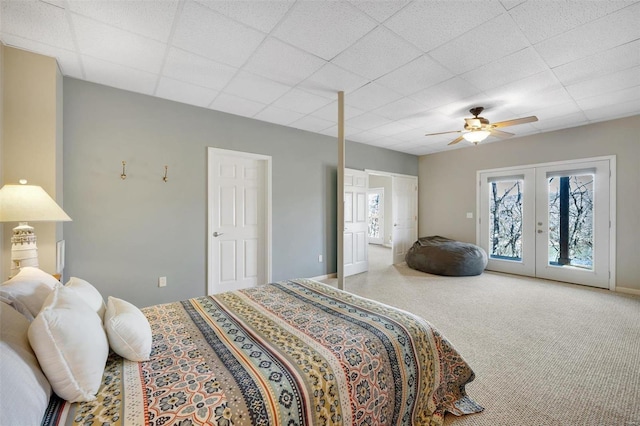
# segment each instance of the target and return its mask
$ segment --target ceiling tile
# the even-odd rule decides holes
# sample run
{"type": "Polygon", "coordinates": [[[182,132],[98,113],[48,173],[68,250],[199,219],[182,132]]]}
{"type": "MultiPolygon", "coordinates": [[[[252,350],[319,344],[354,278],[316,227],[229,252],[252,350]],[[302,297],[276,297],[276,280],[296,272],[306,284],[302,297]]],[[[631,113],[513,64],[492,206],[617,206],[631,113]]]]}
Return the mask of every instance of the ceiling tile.
{"type": "Polygon", "coordinates": [[[232,95],[266,104],[270,104],[291,89],[287,86],[268,79],[245,72],[241,72],[236,75],[224,90],[224,92],[232,95]]]}
{"type": "Polygon", "coordinates": [[[372,131],[376,133],[380,134],[384,136],[393,136],[397,134],[412,130],[412,128],[406,125],[399,122],[392,122],[387,124],[373,128],[372,131]]]}
{"type": "Polygon", "coordinates": [[[379,126],[392,123],[392,121],[378,115],[370,113],[365,113],[349,119],[345,119],[345,127],[360,129],[364,131],[372,129],[379,126]]]}
{"type": "Polygon", "coordinates": [[[402,142],[424,142],[427,140],[425,134],[426,133],[424,129],[414,128],[407,131],[398,133],[394,135],[394,138],[402,142]]]}
{"type": "Polygon", "coordinates": [[[190,0],[186,0],[172,40],[172,44],[183,49],[229,65],[238,67],[242,66],[265,38],[263,33],[231,20],[198,3],[190,0]]]}
{"type": "Polygon", "coordinates": [[[619,103],[625,103],[640,100],[640,86],[635,87],[622,90],[576,100],[576,101],[582,110],[590,110],[610,105],[615,105],[619,103]]]}
{"type": "Polygon", "coordinates": [[[336,123],[318,118],[311,116],[306,116],[292,123],[291,122],[291,126],[296,128],[313,132],[319,132],[330,127],[336,123]]]}
{"type": "Polygon", "coordinates": [[[559,80],[566,85],[571,85],[582,81],[640,65],[640,40],[635,41],[619,46],[607,51],[598,53],[563,65],[554,68],[553,71],[559,80]]]}
{"type": "Polygon", "coordinates": [[[397,92],[406,95],[410,95],[424,89],[454,77],[454,74],[435,61],[427,55],[423,55],[407,64],[376,80],[376,82],[397,92]]]}
{"type": "Polygon", "coordinates": [[[496,87],[490,90],[491,94],[508,108],[515,107],[520,107],[527,104],[532,95],[543,93],[549,93],[554,90],[562,90],[562,86],[555,76],[553,72],[547,69],[547,70],[513,82],[496,87]]]}
{"type": "MultiPolygon", "coordinates": [[[[581,112],[580,108],[578,106],[574,101],[569,101],[571,102],[567,102],[555,105],[551,105],[547,107],[537,109],[531,113],[538,117],[538,122],[534,122],[537,123],[552,120],[556,118],[563,117],[581,112]]],[[[519,130],[521,129],[521,124],[512,128],[519,130]]],[[[512,130],[506,129],[504,130],[509,132],[512,130]]]]}
{"type": "Polygon", "coordinates": [[[448,68],[460,73],[475,69],[483,65],[487,64],[530,46],[529,42],[519,30],[509,15],[505,13],[489,21],[485,24],[431,51],[429,55],[448,68]]]}
{"type": "Polygon", "coordinates": [[[271,32],[276,25],[286,13],[294,2],[294,0],[280,1],[282,0],[256,1],[236,1],[204,0],[195,0],[198,2],[218,12],[235,20],[267,33],[271,32]]]}
{"type": "Polygon", "coordinates": [[[383,27],[379,27],[372,31],[332,60],[333,63],[348,70],[373,80],[386,74],[420,56],[421,52],[410,44],[405,41],[392,32],[383,27]]]}
{"type": "Polygon", "coordinates": [[[257,74],[288,85],[295,85],[308,77],[325,64],[325,61],[317,57],[293,47],[273,38],[268,38],[252,56],[245,66],[244,70],[257,74]]]}
{"type": "Polygon", "coordinates": [[[273,106],[298,112],[306,115],[326,105],[331,102],[329,99],[308,93],[299,89],[294,88],[273,103],[273,106]]]}
{"type": "Polygon", "coordinates": [[[383,22],[396,13],[406,5],[410,0],[380,0],[374,1],[350,0],[351,3],[364,12],[379,22],[383,22]]]}
{"type": "Polygon", "coordinates": [[[626,8],[557,36],[536,44],[536,49],[549,66],[554,67],[574,61],[638,39],[640,35],[640,25],[638,25],[638,16],[640,16],[640,2],[626,8]]]}
{"type": "Polygon", "coordinates": [[[402,98],[393,102],[392,102],[373,111],[374,113],[386,118],[394,120],[400,120],[406,117],[426,111],[427,107],[409,98],[402,98]]]}
{"type": "Polygon", "coordinates": [[[217,90],[224,88],[237,72],[239,69],[175,48],[170,48],[163,70],[163,75],[201,86],[217,90]]]}
{"type": "Polygon", "coordinates": [[[593,109],[585,110],[584,113],[590,121],[599,121],[608,120],[630,116],[637,115],[640,110],[640,99],[630,101],[602,107],[597,107],[593,109]]]}
{"type": "Polygon", "coordinates": [[[74,14],[73,21],[80,51],[83,54],[114,63],[153,73],[159,73],[160,71],[166,48],[165,44],[86,18],[74,14]]]}
{"type": "Polygon", "coordinates": [[[500,1],[505,8],[506,10],[510,10],[528,0],[502,0],[500,1]]]}
{"type": "Polygon", "coordinates": [[[65,10],[47,3],[33,0],[29,1],[2,1],[0,5],[0,29],[3,34],[9,34],[19,36],[31,40],[42,42],[57,47],[69,50],[75,49],[71,30],[65,15],[65,10]]]}
{"type": "Polygon", "coordinates": [[[458,100],[464,98],[478,94],[480,90],[466,80],[458,77],[455,77],[446,81],[416,93],[410,96],[413,100],[421,103],[430,109],[445,105],[458,100]]]}
{"type": "Polygon", "coordinates": [[[425,52],[429,51],[479,26],[504,12],[504,7],[497,1],[416,1],[403,9],[386,22],[385,26],[415,45],[425,52]]]}
{"type": "Polygon", "coordinates": [[[153,94],[158,79],[157,75],[131,68],[86,56],[82,56],[81,59],[85,70],[86,80],[100,84],[121,89],[144,94],[149,95],[153,94]]]}
{"type": "Polygon", "coordinates": [[[296,3],[290,12],[274,32],[274,36],[326,60],[330,60],[377,26],[376,22],[363,13],[348,2],[332,2],[329,8],[325,2],[309,1],[304,1],[296,3]]]}
{"type": "Polygon", "coordinates": [[[26,50],[43,55],[56,58],[57,61],[63,75],[81,79],[84,77],[78,54],[75,52],[27,39],[13,35],[3,34],[2,41],[5,45],[18,47],[23,50],[26,50]]]}
{"type": "Polygon", "coordinates": [[[333,99],[337,98],[337,92],[342,91],[348,93],[367,84],[370,80],[345,70],[331,63],[327,63],[307,79],[300,83],[298,87],[315,94],[333,99]]]}
{"type": "Polygon", "coordinates": [[[569,93],[575,99],[580,99],[592,96],[600,95],[617,91],[622,89],[640,86],[640,66],[610,74],[590,80],[588,80],[569,86],[566,88],[569,93]]]}
{"type": "Polygon", "coordinates": [[[89,17],[115,27],[166,43],[169,37],[179,2],[175,0],[166,0],[153,2],[147,1],[102,1],[68,0],[70,10],[78,14],[89,17]]]}
{"type": "Polygon", "coordinates": [[[264,121],[278,124],[283,125],[288,125],[293,122],[303,117],[305,115],[300,113],[282,109],[272,106],[268,106],[253,117],[253,118],[264,121]]]}
{"type": "Polygon", "coordinates": [[[468,81],[478,88],[484,91],[491,90],[544,71],[548,68],[533,48],[529,47],[509,55],[498,60],[463,74],[461,77],[468,81]]]}
{"type": "Polygon", "coordinates": [[[580,112],[564,116],[537,122],[531,124],[535,127],[541,130],[545,131],[549,131],[566,128],[575,127],[581,125],[588,124],[588,120],[582,111],[580,112]]]}
{"type": "Polygon", "coordinates": [[[371,110],[387,104],[396,100],[402,97],[402,95],[376,83],[370,83],[345,96],[345,104],[364,110],[371,110]]]}
{"type": "MultiPolygon", "coordinates": [[[[338,117],[338,105],[336,100],[323,107],[313,112],[312,115],[316,117],[331,121],[337,121],[338,117]]],[[[349,105],[345,105],[345,112],[344,110],[345,120],[346,120],[362,115],[365,111],[351,106],[349,105]]]]}
{"type": "Polygon", "coordinates": [[[434,123],[438,123],[445,130],[453,129],[459,126],[460,122],[453,118],[444,115],[434,110],[429,110],[431,111],[423,112],[409,116],[397,121],[414,129],[418,129],[423,135],[428,132],[425,131],[427,125],[433,127],[434,123]]]}
{"type": "Polygon", "coordinates": [[[537,115],[542,110],[556,106],[569,103],[574,101],[564,87],[545,91],[529,93],[521,102],[509,105],[509,109],[519,116],[526,115],[537,115]]]}
{"type": "Polygon", "coordinates": [[[510,14],[531,43],[536,43],[573,29],[579,26],[612,13],[633,3],[632,1],[557,1],[545,2],[542,8],[537,1],[527,1],[510,10],[510,14]]]}
{"type": "Polygon", "coordinates": [[[266,105],[259,102],[252,101],[228,94],[221,93],[209,107],[211,109],[247,117],[252,117],[260,111],[265,108],[266,105]]]}
{"type": "Polygon", "coordinates": [[[197,106],[204,107],[208,106],[214,99],[218,93],[217,91],[205,88],[173,79],[161,77],[155,95],[159,97],[197,106]]]}

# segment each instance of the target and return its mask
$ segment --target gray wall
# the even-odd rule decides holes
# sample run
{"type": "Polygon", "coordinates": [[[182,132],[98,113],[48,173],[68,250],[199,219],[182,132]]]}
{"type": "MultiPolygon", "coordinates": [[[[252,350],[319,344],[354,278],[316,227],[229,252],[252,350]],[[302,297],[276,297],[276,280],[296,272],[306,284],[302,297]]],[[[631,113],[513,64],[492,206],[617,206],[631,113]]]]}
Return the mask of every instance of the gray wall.
{"type": "Polygon", "coordinates": [[[466,212],[476,212],[476,172],[479,170],[609,155],[617,155],[617,222],[617,286],[640,290],[640,265],[637,248],[640,237],[640,130],[640,115],[627,118],[498,142],[464,148],[420,157],[419,162],[419,236],[440,235],[468,242],[476,242],[476,220],[465,218],[466,212]]]}
{"type": "MultiPolygon", "coordinates": [[[[317,276],[336,272],[336,226],[337,140],[330,137],[124,91],[69,78],[64,79],[64,176],[65,210],[74,220],[64,225],[66,244],[66,276],[78,276],[94,284],[104,296],[113,295],[143,306],[200,296],[206,293],[206,160],[207,146],[271,155],[273,172],[273,280],[317,276]],[[127,162],[127,180],[120,180],[122,160],[127,162]],[[158,276],[167,276],[168,287],[157,288],[158,276]],[[169,166],[167,184],[161,180],[165,164],[169,166]],[[322,254],[326,262],[318,263],[318,254],[322,254]]],[[[367,168],[417,176],[418,160],[415,156],[349,142],[346,149],[347,167],[359,169],[367,168]]]]}

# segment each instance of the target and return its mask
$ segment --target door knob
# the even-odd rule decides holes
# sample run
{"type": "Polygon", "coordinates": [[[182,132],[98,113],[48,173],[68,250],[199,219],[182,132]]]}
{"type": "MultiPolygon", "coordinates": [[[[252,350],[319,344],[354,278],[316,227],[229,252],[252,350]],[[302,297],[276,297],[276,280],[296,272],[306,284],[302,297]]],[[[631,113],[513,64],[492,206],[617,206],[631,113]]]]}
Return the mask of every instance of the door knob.
{"type": "Polygon", "coordinates": [[[536,232],[540,234],[541,233],[543,233],[543,230],[540,229],[536,232]]]}
{"type": "Polygon", "coordinates": [[[214,238],[215,237],[218,237],[224,234],[222,233],[218,233],[217,231],[213,233],[214,238]]]}

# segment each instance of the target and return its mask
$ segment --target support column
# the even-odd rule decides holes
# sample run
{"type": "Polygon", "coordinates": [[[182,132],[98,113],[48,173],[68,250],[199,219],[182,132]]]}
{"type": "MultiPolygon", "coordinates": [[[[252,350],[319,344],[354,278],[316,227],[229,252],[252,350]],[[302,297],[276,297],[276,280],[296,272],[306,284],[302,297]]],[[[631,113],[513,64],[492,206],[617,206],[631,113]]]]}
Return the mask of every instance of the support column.
{"type": "Polygon", "coordinates": [[[344,232],[345,228],[344,217],[344,182],[345,160],[345,147],[344,124],[344,91],[338,92],[338,155],[337,178],[337,268],[338,288],[344,290],[344,232]]]}

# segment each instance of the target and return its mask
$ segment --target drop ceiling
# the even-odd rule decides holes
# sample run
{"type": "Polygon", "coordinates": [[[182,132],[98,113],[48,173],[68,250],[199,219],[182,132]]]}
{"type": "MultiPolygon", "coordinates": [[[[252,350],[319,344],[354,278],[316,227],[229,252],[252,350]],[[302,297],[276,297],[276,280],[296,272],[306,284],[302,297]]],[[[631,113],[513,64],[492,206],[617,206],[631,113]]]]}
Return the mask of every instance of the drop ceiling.
{"type": "MultiPolygon", "coordinates": [[[[64,76],[336,137],[337,133],[337,91],[345,91],[346,138],[350,140],[417,155],[467,147],[468,143],[447,146],[456,134],[424,137],[425,133],[460,130],[471,106],[485,106],[484,117],[494,122],[536,114],[540,121],[508,128],[517,137],[640,114],[640,1],[403,1],[316,1],[128,0],[106,1],[84,0],[1,0],[0,39],[5,44],[56,58],[64,76]]],[[[484,143],[496,141],[490,136],[484,143]]]]}

